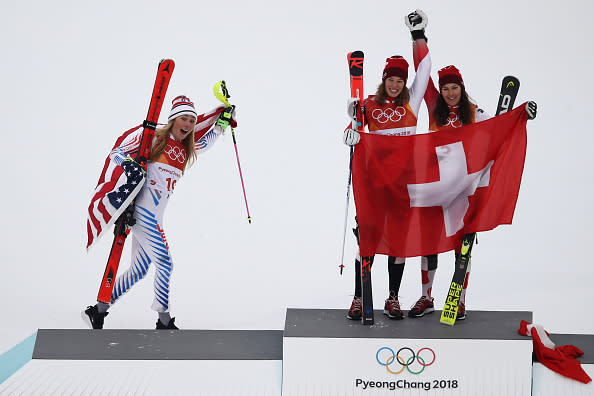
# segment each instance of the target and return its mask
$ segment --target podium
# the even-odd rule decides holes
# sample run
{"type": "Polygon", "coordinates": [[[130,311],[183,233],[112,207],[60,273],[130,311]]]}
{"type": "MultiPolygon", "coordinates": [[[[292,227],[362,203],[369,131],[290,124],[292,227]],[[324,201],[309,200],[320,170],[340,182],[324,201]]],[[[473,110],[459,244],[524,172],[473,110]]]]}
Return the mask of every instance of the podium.
{"type": "MultiPolygon", "coordinates": [[[[35,395],[60,394],[226,395],[257,396],[300,395],[492,395],[577,396],[594,395],[594,383],[584,384],[564,377],[532,359],[532,338],[518,335],[520,320],[533,321],[531,312],[469,311],[467,319],[451,327],[439,323],[439,311],[419,319],[390,320],[377,311],[375,324],[369,327],[345,318],[346,310],[320,309],[287,309],[284,330],[78,330],[42,329],[0,356],[0,395],[17,394],[35,395]]],[[[549,334],[557,345],[574,344],[585,352],[580,361],[585,371],[594,379],[594,335],[549,334]]]]}
{"type": "MultiPolygon", "coordinates": [[[[564,377],[557,373],[552,371],[537,361],[534,361],[533,368],[533,377],[532,396],[589,396],[594,395],[594,382],[586,384],[564,377]]],[[[556,334],[549,334],[549,338],[558,346],[563,345],[574,345],[580,348],[584,353],[583,357],[578,358],[584,371],[594,380],[594,335],[556,334]]]]}
{"type": "Polygon", "coordinates": [[[280,394],[282,357],[282,331],[278,330],[91,330],[41,329],[37,333],[31,360],[0,385],[0,394],[43,396],[53,394],[84,395],[221,395],[251,395],[276,396],[280,394]]]}
{"type": "Polygon", "coordinates": [[[283,396],[328,395],[386,395],[390,394],[489,395],[530,395],[532,374],[532,340],[517,333],[521,320],[532,322],[532,312],[470,311],[466,320],[458,322],[453,327],[440,324],[438,311],[421,318],[390,320],[379,311],[375,312],[375,325],[367,326],[345,318],[346,310],[300,309],[287,309],[283,339],[283,396]]]}

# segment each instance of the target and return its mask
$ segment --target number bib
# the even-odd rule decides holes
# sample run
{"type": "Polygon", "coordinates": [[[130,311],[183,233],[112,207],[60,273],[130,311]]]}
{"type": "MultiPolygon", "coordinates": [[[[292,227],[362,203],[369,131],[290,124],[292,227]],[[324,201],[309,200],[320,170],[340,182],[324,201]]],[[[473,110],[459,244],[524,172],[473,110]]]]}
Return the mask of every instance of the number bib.
{"type": "Polygon", "coordinates": [[[175,187],[176,182],[181,178],[185,167],[186,151],[182,143],[168,137],[168,142],[166,147],[162,154],[153,162],[149,162],[147,173],[147,187],[153,188],[160,191],[172,193],[175,187]]]}

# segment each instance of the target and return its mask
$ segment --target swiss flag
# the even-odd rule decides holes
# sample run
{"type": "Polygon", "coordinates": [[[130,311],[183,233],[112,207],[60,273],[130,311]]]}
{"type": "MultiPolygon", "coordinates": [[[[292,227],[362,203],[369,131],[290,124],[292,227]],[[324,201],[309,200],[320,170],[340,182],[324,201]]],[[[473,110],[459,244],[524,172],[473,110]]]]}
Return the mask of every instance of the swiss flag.
{"type": "Polygon", "coordinates": [[[387,136],[364,133],[355,149],[353,160],[353,187],[359,227],[360,256],[380,254],[402,257],[413,257],[439,253],[459,248],[463,234],[490,230],[501,224],[511,224],[520,186],[526,151],[526,127],[527,115],[522,104],[514,110],[488,120],[458,128],[447,128],[428,134],[405,136],[387,136]]]}

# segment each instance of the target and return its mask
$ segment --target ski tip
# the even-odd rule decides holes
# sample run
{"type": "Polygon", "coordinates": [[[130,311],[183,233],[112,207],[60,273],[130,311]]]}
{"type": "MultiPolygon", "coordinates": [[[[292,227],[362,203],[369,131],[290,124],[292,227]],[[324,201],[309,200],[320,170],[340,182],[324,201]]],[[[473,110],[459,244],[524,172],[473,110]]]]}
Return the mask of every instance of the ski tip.
{"type": "Polygon", "coordinates": [[[252,220],[252,219],[253,218],[249,217],[247,219],[249,223],[250,225],[252,220]]]}
{"type": "Polygon", "coordinates": [[[360,50],[354,50],[356,51],[349,52],[347,56],[349,59],[352,58],[364,58],[364,52],[360,50]]]}
{"type": "Polygon", "coordinates": [[[158,69],[163,71],[167,71],[170,73],[172,73],[175,67],[175,62],[171,59],[161,59],[160,63],[159,61],[158,69]]]}
{"type": "Polygon", "coordinates": [[[502,85],[508,88],[512,86],[519,86],[520,83],[518,78],[514,76],[508,75],[509,76],[505,76],[502,81],[502,85]]]}

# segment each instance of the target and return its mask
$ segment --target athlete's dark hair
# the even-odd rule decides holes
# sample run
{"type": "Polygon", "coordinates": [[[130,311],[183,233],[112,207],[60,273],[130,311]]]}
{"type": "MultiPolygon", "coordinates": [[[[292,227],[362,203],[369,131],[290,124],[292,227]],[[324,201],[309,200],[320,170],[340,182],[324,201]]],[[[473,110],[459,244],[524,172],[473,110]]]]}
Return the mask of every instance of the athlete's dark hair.
{"type": "MultiPolygon", "coordinates": [[[[471,123],[471,117],[472,111],[471,106],[472,102],[466,91],[464,86],[461,86],[461,95],[459,105],[459,112],[460,120],[464,126],[465,125],[471,123]]],[[[446,125],[449,115],[450,111],[448,106],[445,101],[440,90],[435,108],[433,112],[433,117],[437,120],[437,124],[440,126],[446,125]]]]}

